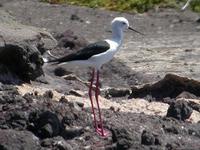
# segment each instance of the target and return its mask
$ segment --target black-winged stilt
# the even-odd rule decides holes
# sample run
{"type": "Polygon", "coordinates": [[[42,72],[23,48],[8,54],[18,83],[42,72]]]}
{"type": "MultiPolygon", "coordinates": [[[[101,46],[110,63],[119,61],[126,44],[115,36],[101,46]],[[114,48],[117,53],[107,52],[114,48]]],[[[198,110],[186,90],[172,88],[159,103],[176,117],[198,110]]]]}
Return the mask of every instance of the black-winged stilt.
{"type": "Polygon", "coordinates": [[[75,53],[59,58],[58,58],[51,60],[43,60],[48,63],[53,62],[57,64],[64,64],[69,62],[74,64],[77,65],[83,65],[88,66],[93,68],[92,75],[92,77],[89,88],[89,97],[91,102],[91,106],[94,119],[94,125],[97,133],[101,135],[102,136],[108,136],[109,132],[103,129],[103,124],[99,102],[98,95],[99,97],[99,71],[102,65],[106,63],[112,59],[114,55],[119,49],[122,43],[123,37],[123,32],[125,29],[129,29],[138,33],[141,34],[140,32],[130,27],[127,19],[123,17],[118,17],[114,18],[111,24],[112,26],[112,38],[103,40],[89,45],[75,53]],[[92,90],[95,78],[95,74],[96,76],[96,83],[95,96],[98,112],[98,121],[95,112],[94,104],[92,94],[92,90]]]}

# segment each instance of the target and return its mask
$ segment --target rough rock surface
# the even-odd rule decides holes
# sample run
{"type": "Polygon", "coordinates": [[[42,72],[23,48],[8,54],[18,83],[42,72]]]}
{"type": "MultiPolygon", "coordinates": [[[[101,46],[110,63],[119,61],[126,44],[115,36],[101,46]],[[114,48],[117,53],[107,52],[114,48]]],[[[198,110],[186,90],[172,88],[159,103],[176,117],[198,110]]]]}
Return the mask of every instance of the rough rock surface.
{"type": "Polygon", "coordinates": [[[191,116],[192,112],[192,108],[190,107],[186,101],[177,101],[173,103],[169,106],[167,113],[166,117],[167,115],[167,117],[171,117],[175,118],[179,120],[183,120],[183,121],[187,119],[191,116]]]}
{"type": "Polygon", "coordinates": [[[53,97],[47,94],[41,95],[38,93],[27,93],[23,96],[19,94],[14,86],[10,85],[1,85],[0,98],[0,133],[0,145],[3,147],[9,147],[6,149],[12,149],[14,146],[25,149],[62,149],[84,149],[88,148],[95,149],[140,149],[150,149],[154,148],[161,149],[170,149],[167,147],[172,147],[172,149],[193,147],[199,149],[199,123],[194,123],[180,122],[171,118],[167,118],[158,116],[152,116],[140,113],[115,112],[111,110],[102,110],[104,116],[105,128],[110,131],[111,135],[107,138],[102,138],[97,134],[94,131],[90,109],[85,108],[84,110],[78,109],[68,101],[55,101],[53,97]],[[17,136],[11,136],[10,134],[15,135],[17,136]],[[13,144],[7,144],[11,142],[13,144]]]}
{"type": "MultiPolygon", "coordinates": [[[[0,64],[7,67],[8,69],[9,70],[15,74],[21,79],[26,81],[33,80],[42,75],[43,73],[42,67],[43,63],[42,57],[39,52],[38,49],[32,46],[27,43],[13,43],[11,44],[5,43],[5,45],[0,47],[0,64]]],[[[1,72],[1,75],[5,76],[7,72],[1,72]]],[[[3,77],[2,80],[4,80],[3,77]]]]}
{"type": "Polygon", "coordinates": [[[4,130],[0,129],[0,149],[3,150],[20,150],[22,149],[35,150],[40,148],[39,139],[32,133],[28,131],[18,131],[10,129],[6,130],[4,130]]]}
{"type": "Polygon", "coordinates": [[[12,16],[6,12],[2,10],[0,10],[0,22],[1,20],[0,27],[0,36],[2,41],[2,37],[7,43],[20,42],[29,42],[29,44],[33,45],[38,48],[42,53],[44,49],[46,49],[45,50],[54,48],[56,46],[57,42],[50,33],[40,28],[37,28],[32,26],[24,25],[16,21],[16,19],[12,16]]]}
{"type": "Polygon", "coordinates": [[[63,48],[61,47],[67,48],[73,50],[78,50],[83,47],[87,45],[88,43],[85,38],[84,38],[80,36],[75,35],[73,31],[69,30],[67,30],[62,33],[55,35],[55,37],[58,41],[58,47],[59,47],[63,48]]]}
{"type": "Polygon", "coordinates": [[[56,114],[53,113],[49,111],[44,111],[46,112],[43,112],[39,114],[37,114],[37,112],[30,114],[29,118],[30,120],[34,125],[34,130],[32,127],[33,132],[41,138],[48,138],[56,136],[60,133],[61,129],[61,123],[56,114]]]}
{"type": "Polygon", "coordinates": [[[180,94],[185,91],[189,92],[197,96],[200,96],[199,89],[200,91],[200,82],[186,77],[181,77],[177,75],[171,74],[167,74],[163,79],[151,85],[152,84],[148,84],[143,87],[139,88],[134,87],[132,90],[132,95],[131,93],[130,98],[135,97],[144,97],[148,95],[150,95],[158,100],[161,100],[166,97],[175,98],[180,94]]]}
{"type": "Polygon", "coordinates": [[[43,52],[56,46],[56,41],[51,35],[51,34],[39,28],[28,26],[23,25],[15,21],[14,17],[12,17],[7,13],[0,9],[0,21],[1,19],[0,28],[0,66],[1,70],[0,81],[8,83],[17,83],[19,82],[17,78],[28,81],[35,79],[43,74],[42,66],[43,62],[41,55],[43,52]],[[12,73],[14,75],[11,75],[11,71],[12,73]]]}

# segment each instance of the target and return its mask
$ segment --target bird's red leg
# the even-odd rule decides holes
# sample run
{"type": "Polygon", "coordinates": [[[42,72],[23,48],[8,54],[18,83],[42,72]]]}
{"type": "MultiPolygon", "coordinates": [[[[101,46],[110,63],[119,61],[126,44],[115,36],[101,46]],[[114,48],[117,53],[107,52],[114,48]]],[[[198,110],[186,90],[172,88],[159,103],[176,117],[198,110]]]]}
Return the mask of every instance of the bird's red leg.
{"type": "Polygon", "coordinates": [[[99,97],[99,70],[97,70],[96,85],[95,96],[98,110],[99,116],[99,118],[100,124],[99,124],[96,126],[100,125],[100,128],[98,126],[97,131],[100,135],[104,136],[103,124],[101,114],[101,110],[100,109],[98,95],[99,97]]]}
{"type": "Polygon", "coordinates": [[[96,87],[95,92],[95,96],[98,110],[99,116],[99,123],[101,124],[97,124],[97,128],[96,129],[97,133],[104,137],[108,137],[110,134],[111,133],[107,130],[104,130],[103,127],[103,123],[102,119],[101,112],[99,104],[99,100],[98,97],[100,93],[99,88],[99,72],[97,69],[96,87]]]}
{"type": "Polygon", "coordinates": [[[96,130],[97,128],[97,122],[95,112],[93,101],[92,95],[92,91],[94,79],[95,73],[95,69],[93,69],[92,74],[91,82],[89,88],[89,97],[91,102],[91,106],[94,119],[94,124],[96,130]]]}

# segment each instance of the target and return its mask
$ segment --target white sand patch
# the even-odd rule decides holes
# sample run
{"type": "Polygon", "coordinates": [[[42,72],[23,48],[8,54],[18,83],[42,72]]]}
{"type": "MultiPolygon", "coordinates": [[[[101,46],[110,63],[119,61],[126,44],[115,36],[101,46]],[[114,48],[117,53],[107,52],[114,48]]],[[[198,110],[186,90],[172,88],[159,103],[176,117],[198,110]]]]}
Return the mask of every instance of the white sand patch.
{"type": "MultiPolygon", "coordinates": [[[[149,102],[143,99],[134,99],[124,100],[120,101],[120,103],[110,100],[107,99],[100,96],[99,99],[100,103],[100,107],[104,109],[109,109],[112,107],[116,110],[118,110],[122,112],[144,113],[148,115],[152,115],[165,116],[167,112],[167,110],[169,106],[168,104],[160,102],[149,102]]],[[[17,86],[19,93],[23,95],[26,93],[34,93],[36,90],[40,96],[41,95],[45,93],[45,91],[49,90],[48,88],[40,87],[33,87],[32,85],[28,84],[24,84],[21,86],[17,86]]],[[[90,101],[88,97],[87,96],[81,97],[76,96],[72,95],[66,95],[65,98],[69,101],[84,103],[84,107],[90,107],[90,101]]],[[[190,121],[195,123],[199,121],[200,121],[200,113],[194,110],[189,120],[190,121]]],[[[52,91],[54,95],[53,100],[59,101],[59,100],[63,94],[56,92],[58,91],[53,90],[52,91]]],[[[196,103],[200,104],[200,100],[190,99],[181,99],[183,100],[196,102],[196,103]]],[[[94,102],[95,102],[95,98],[93,97],[94,102]]]]}

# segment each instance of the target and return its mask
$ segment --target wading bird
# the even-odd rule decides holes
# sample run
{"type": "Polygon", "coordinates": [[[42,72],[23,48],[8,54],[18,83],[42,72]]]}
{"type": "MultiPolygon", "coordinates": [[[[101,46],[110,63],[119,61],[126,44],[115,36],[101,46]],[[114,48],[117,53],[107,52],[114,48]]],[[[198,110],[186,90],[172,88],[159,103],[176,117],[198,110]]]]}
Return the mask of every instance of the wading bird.
{"type": "Polygon", "coordinates": [[[81,65],[88,66],[93,68],[92,72],[92,76],[89,88],[89,92],[88,92],[91,103],[91,105],[94,121],[94,126],[97,133],[102,136],[108,136],[109,132],[103,128],[103,122],[100,108],[99,103],[99,71],[102,65],[110,61],[118,50],[122,43],[123,39],[123,32],[126,28],[127,29],[134,31],[140,34],[143,34],[138,31],[130,27],[127,19],[123,17],[117,17],[112,20],[111,24],[112,28],[112,35],[111,39],[107,39],[91,44],[80,50],[75,53],[59,58],[55,58],[52,60],[45,60],[45,62],[50,63],[60,64],[71,63],[75,65],[81,65]],[[95,110],[93,98],[92,94],[93,90],[92,91],[94,82],[96,85],[95,92],[95,96],[97,108],[98,110],[98,114],[95,113],[95,110]],[[95,75],[96,77],[96,84],[95,81],[95,75]],[[98,115],[98,120],[97,118],[98,115]]]}

